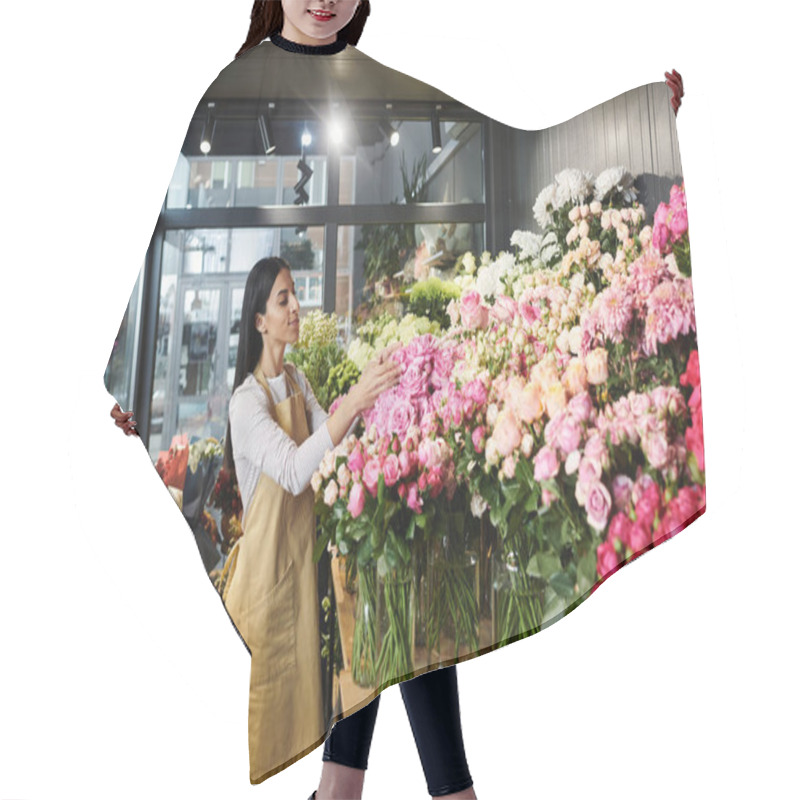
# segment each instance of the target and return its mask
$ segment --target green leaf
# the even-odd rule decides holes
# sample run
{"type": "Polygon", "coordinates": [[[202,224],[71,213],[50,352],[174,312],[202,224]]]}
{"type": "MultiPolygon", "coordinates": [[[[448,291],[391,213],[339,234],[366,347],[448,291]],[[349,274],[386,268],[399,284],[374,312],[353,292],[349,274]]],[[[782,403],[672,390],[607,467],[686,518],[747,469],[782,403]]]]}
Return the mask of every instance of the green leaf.
{"type": "Polygon", "coordinates": [[[379,505],[382,505],[384,500],[385,494],[385,479],[382,471],[379,475],[377,495],[379,505]]]}
{"type": "Polygon", "coordinates": [[[522,485],[516,480],[511,480],[501,484],[503,494],[506,499],[506,506],[515,503],[519,497],[522,491],[522,485]]]}
{"type": "Polygon", "coordinates": [[[531,512],[535,510],[538,506],[539,498],[538,493],[534,492],[531,492],[526,499],[524,505],[524,510],[527,512],[531,512]]]}
{"type": "Polygon", "coordinates": [[[410,521],[407,527],[406,536],[406,540],[413,540],[416,527],[416,515],[412,514],[410,521]]]}
{"type": "Polygon", "coordinates": [[[385,578],[388,573],[389,569],[387,563],[386,558],[384,554],[378,557],[377,562],[378,573],[381,578],[385,578]]]}
{"type": "Polygon", "coordinates": [[[547,579],[560,570],[560,560],[557,554],[551,551],[540,551],[531,558],[526,569],[527,573],[532,576],[547,579]]]}
{"type": "Polygon", "coordinates": [[[532,466],[530,461],[521,456],[516,465],[516,474],[529,488],[533,488],[535,484],[532,466]]]}
{"type": "Polygon", "coordinates": [[[357,558],[359,566],[363,566],[369,563],[371,559],[373,551],[372,545],[369,537],[365,537],[358,547],[357,558]]]}
{"type": "Polygon", "coordinates": [[[564,598],[568,598],[573,595],[574,587],[574,582],[564,571],[558,571],[550,576],[549,584],[558,595],[564,598]]]}

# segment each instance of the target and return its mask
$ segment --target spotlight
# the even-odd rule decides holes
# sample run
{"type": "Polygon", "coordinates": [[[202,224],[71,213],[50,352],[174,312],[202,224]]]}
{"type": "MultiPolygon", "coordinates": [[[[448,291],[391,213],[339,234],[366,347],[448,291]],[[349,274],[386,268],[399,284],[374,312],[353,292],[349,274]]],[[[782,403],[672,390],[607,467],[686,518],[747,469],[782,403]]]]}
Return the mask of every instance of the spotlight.
{"type": "Polygon", "coordinates": [[[441,105],[436,105],[433,110],[431,118],[432,134],[432,140],[433,144],[432,151],[434,153],[439,153],[442,149],[442,145],[439,116],[438,112],[441,108],[441,105]]]}
{"type": "Polygon", "coordinates": [[[210,154],[216,123],[216,119],[211,110],[216,105],[211,101],[208,105],[207,115],[204,125],[200,143],[200,151],[205,155],[210,154]]]}
{"type": "Polygon", "coordinates": [[[334,144],[341,144],[344,138],[344,132],[342,124],[337,120],[335,120],[330,123],[329,131],[330,137],[334,144]]]}
{"type": "Polygon", "coordinates": [[[268,114],[261,114],[258,118],[258,125],[265,154],[269,155],[275,152],[276,148],[275,140],[272,127],[271,120],[268,114]]]}
{"type": "Polygon", "coordinates": [[[383,119],[379,125],[389,140],[392,147],[395,147],[399,143],[400,135],[396,128],[391,125],[388,119],[383,119]]]}
{"type": "Polygon", "coordinates": [[[301,138],[301,142],[304,147],[308,147],[312,141],[312,137],[309,131],[307,129],[303,131],[301,138]]]}

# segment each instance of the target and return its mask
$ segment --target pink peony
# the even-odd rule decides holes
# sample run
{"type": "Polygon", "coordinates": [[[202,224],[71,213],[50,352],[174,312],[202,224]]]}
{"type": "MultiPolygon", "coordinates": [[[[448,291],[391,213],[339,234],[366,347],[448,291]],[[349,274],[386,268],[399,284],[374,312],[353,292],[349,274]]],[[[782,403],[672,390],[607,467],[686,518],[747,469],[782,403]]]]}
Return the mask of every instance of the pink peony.
{"type": "Polygon", "coordinates": [[[477,426],[472,433],[472,441],[474,448],[477,453],[483,452],[484,444],[485,428],[482,426],[477,426]]]}

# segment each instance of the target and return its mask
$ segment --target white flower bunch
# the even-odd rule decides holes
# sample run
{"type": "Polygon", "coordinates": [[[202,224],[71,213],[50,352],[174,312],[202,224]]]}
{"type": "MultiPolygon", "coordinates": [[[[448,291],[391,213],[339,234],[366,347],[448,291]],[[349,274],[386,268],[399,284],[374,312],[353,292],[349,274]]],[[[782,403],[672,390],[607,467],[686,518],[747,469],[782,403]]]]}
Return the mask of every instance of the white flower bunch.
{"type": "Polygon", "coordinates": [[[598,201],[611,201],[614,194],[620,194],[623,202],[627,205],[631,205],[637,197],[637,191],[633,185],[634,179],[630,172],[622,166],[616,166],[605,169],[594,181],[594,199],[598,201]]]}

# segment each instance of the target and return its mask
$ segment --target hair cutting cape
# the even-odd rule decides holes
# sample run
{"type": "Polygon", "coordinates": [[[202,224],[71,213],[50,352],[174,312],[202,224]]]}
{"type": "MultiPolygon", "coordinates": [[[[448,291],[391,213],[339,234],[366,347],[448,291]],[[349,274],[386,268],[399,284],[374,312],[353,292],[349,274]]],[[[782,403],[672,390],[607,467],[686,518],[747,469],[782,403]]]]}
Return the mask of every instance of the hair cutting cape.
{"type": "MultiPolygon", "coordinates": [[[[490,652],[536,633],[575,609],[624,565],[683,530],[706,510],[703,423],[686,197],[669,87],[663,81],[635,88],[548,129],[531,131],[506,126],[349,46],[326,54],[286,50],[273,36],[228,65],[203,95],[191,122],[103,379],[110,393],[138,419],[143,443],[196,541],[203,567],[254,661],[250,690],[250,782],[259,783],[323,744],[334,723],[358,710],[395,682],[490,652]],[[403,376],[322,459],[301,493],[262,476],[247,515],[236,474],[222,466],[239,340],[255,320],[241,318],[246,278],[255,262],[278,256],[290,265],[302,318],[299,340],[286,348],[288,397],[271,397],[259,376],[255,395],[296,445],[326,422],[302,398],[304,380],[325,412],[334,408],[371,360],[395,341],[403,376]]],[[[236,442],[233,455],[267,449],[266,441],[236,442]]],[[[262,463],[281,473],[265,451],[262,463]]]]}

